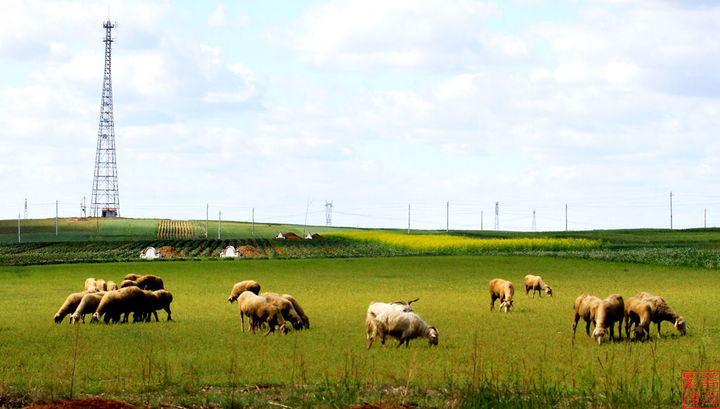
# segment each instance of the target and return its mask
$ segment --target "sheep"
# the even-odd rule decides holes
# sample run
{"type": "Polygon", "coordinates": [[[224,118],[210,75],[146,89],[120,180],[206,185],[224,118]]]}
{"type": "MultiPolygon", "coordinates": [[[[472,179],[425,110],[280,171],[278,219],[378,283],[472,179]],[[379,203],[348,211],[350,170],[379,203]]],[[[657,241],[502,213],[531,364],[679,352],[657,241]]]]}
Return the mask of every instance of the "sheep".
{"type": "Polygon", "coordinates": [[[624,302],[622,296],[618,294],[612,294],[601,302],[596,304],[594,313],[595,319],[595,328],[593,332],[592,337],[596,339],[600,346],[603,342],[606,331],[609,327],[609,338],[614,340],[614,326],[617,321],[618,325],[618,337],[622,340],[622,333],[621,329],[624,316],[624,302]]]}
{"type": "Polygon", "coordinates": [[[292,295],[288,294],[281,294],[281,296],[291,302],[295,310],[300,317],[302,321],[304,328],[309,329],[310,325],[309,323],[309,319],[302,308],[297,301],[292,295]]]}
{"type": "Polygon", "coordinates": [[[249,329],[252,334],[262,323],[267,322],[269,329],[265,336],[274,331],[277,326],[283,334],[287,333],[287,326],[278,308],[270,304],[265,297],[261,297],[250,291],[244,291],[237,299],[241,315],[243,329],[244,327],[244,316],[249,317],[249,329]]]}
{"type": "Polygon", "coordinates": [[[122,313],[124,316],[122,322],[128,322],[128,315],[132,312],[142,312],[143,306],[146,298],[142,289],[132,286],[115,291],[105,293],[93,316],[91,322],[98,322],[100,317],[104,315],[103,321],[107,323],[111,321],[114,323],[118,322],[122,313]]]}
{"type": "Polygon", "coordinates": [[[366,315],[366,319],[365,326],[368,340],[372,341],[377,331],[376,329],[377,325],[377,317],[384,312],[388,311],[413,312],[411,305],[405,304],[385,303],[379,302],[372,302],[369,306],[366,315]]]}
{"type": "Polygon", "coordinates": [[[529,274],[525,276],[524,281],[526,292],[526,297],[531,289],[533,292],[533,299],[537,290],[539,296],[542,296],[542,291],[552,297],[552,288],[543,282],[541,276],[537,276],[529,274]]]}
{"type": "Polygon", "coordinates": [[[649,326],[651,322],[657,324],[658,333],[658,337],[661,337],[660,325],[662,321],[667,321],[672,322],[677,331],[682,335],[686,335],[687,327],[685,319],[677,314],[667,303],[662,297],[653,295],[646,292],[641,292],[629,299],[630,306],[626,305],[625,310],[626,330],[626,334],[629,338],[630,327],[635,324],[634,334],[637,339],[641,340],[649,335],[649,326]]]}
{"type": "Polygon", "coordinates": [[[137,285],[140,289],[153,291],[157,290],[164,289],[164,283],[161,277],[150,275],[146,275],[141,277],[140,277],[135,280],[137,285]]]}
{"type": "Polygon", "coordinates": [[[141,309],[135,312],[134,321],[137,322],[139,321],[150,322],[153,314],[157,323],[159,320],[156,310],[164,309],[168,315],[166,320],[171,321],[171,316],[170,303],[172,302],[173,298],[172,294],[168,291],[164,289],[153,291],[143,290],[143,299],[141,309]]]}
{"type": "Polygon", "coordinates": [[[81,318],[83,323],[85,322],[85,315],[89,313],[91,314],[94,313],[102,298],[106,292],[97,292],[93,293],[87,293],[82,297],[80,302],[76,308],[74,312],[70,317],[70,324],[77,323],[81,318]]]}
{"type": "MultiPolygon", "coordinates": [[[[173,300],[173,295],[168,291],[164,289],[160,289],[162,290],[158,290],[152,291],[156,298],[155,310],[164,309],[167,313],[167,321],[171,321],[171,314],[170,305],[173,300]]],[[[156,320],[157,322],[157,314],[155,314],[156,320]]]]}
{"type": "Polygon", "coordinates": [[[252,280],[246,280],[234,284],[228,299],[229,303],[234,303],[243,291],[250,291],[257,295],[259,294],[260,290],[260,285],[256,281],[252,280]]]}
{"type": "Polygon", "coordinates": [[[303,321],[293,306],[293,303],[285,298],[276,293],[270,292],[265,292],[259,295],[266,298],[267,302],[277,307],[281,313],[285,321],[289,321],[294,329],[299,331],[303,326],[303,321]]]}
{"type": "Polygon", "coordinates": [[[95,281],[95,285],[98,291],[107,291],[107,288],[106,281],[102,279],[96,279],[95,281]]]}
{"type": "Polygon", "coordinates": [[[586,321],[586,333],[589,337],[590,335],[589,329],[592,322],[593,324],[595,320],[594,314],[596,310],[596,305],[603,301],[600,298],[586,294],[582,294],[576,298],[574,305],[573,339],[574,341],[577,326],[579,319],[582,318],[586,321]]]}
{"type": "Polygon", "coordinates": [[[127,280],[123,280],[120,285],[120,288],[124,288],[128,287],[133,286],[137,287],[138,285],[136,281],[125,279],[127,280]]]}
{"type": "Polygon", "coordinates": [[[491,299],[490,310],[494,311],[494,303],[496,299],[500,299],[501,303],[500,304],[499,309],[505,312],[509,312],[510,308],[513,307],[513,301],[514,289],[513,284],[509,281],[501,279],[492,279],[489,284],[489,288],[491,299]]]}
{"type": "Polygon", "coordinates": [[[68,296],[65,301],[54,316],[55,323],[61,323],[65,316],[74,312],[85,294],[91,293],[96,291],[82,291],[84,292],[73,293],[68,296]]]}
{"type": "Polygon", "coordinates": [[[132,274],[128,274],[122,279],[124,280],[128,280],[135,281],[139,278],[143,276],[143,275],[131,273],[132,274]]]}
{"type": "Polygon", "coordinates": [[[113,291],[118,290],[118,285],[113,281],[111,280],[106,282],[106,291],[113,291]]]}
{"type": "Polygon", "coordinates": [[[93,289],[93,290],[97,290],[96,279],[94,278],[87,278],[85,281],[84,286],[84,290],[87,291],[93,289]]]}
{"type": "Polygon", "coordinates": [[[376,335],[370,338],[368,345],[369,350],[376,336],[379,336],[383,345],[385,342],[385,337],[389,335],[395,338],[399,341],[397,347],[400,347],[404,342],[407,348],[410,340],[418,337],[422,337],[427,339],[430,346],[438,345],[438,339],[439,333],[436,327],[427,325],[416,313],[394,310],[386,310],[377,317],[376,335]]]}

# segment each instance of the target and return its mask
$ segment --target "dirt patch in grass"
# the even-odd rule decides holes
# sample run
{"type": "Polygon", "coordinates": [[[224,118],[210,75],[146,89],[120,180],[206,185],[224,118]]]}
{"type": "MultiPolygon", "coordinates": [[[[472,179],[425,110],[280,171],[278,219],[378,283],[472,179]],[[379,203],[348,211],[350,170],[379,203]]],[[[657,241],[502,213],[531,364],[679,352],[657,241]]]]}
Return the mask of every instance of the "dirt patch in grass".
{"type": "Polygon", "coordinates": [[[257,248],[249,245],[242,245],[244,246],[240,246],[237,250],[242,256],[243,257],[263,257],[263,254],[259,252],[257,248]]]}
{"type": "Polygon", "coordinates": [[[30,406],[25,409],[82,409],[89,408],[112,409],[130,409],[141,408],[141,405],[136,405],[125,402],[98,398],[90,398],[86,399],[82,399],[64,400],[37,406],[30,406]]]}
{"type": "Polygon", "coordinates": [[[184,255],[172,247],[170,246],[163,246],[156,250],[161,254],[162,258],[171,258],[184,257],[184,255]]]}

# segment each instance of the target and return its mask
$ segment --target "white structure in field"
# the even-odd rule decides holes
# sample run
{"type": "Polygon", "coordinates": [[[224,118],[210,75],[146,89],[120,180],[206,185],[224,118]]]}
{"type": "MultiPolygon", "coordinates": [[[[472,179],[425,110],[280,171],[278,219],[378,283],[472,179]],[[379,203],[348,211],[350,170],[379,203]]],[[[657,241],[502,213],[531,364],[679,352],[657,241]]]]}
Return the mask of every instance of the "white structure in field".
{"type": "Polygon", "coordinates": [[[285,239],[285,237],[282,232],[280,232],[273,238],[278,239],[285,239]]]}
{"type": "Polygon", "coordinates": [[[228,246],[223,250],[221,251],[220,256],[222,258],[235,258],[239,256],[239,254],[236,250],[234,246],[228,246]]]}
{"type": "Polygon", "coordinates": [[[140,257],[140,258],[145,259],[154,259],[159,258],[161,257],[160,253],[156,251],[157,250],[153,247],[147,247],[141,252],[140,257]]]}

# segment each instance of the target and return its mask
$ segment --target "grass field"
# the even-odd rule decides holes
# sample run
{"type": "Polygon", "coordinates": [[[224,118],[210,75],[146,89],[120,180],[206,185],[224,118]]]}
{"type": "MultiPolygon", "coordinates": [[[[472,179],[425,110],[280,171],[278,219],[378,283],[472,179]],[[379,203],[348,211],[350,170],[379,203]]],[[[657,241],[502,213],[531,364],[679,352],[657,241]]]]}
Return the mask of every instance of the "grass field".
{"type": "Polygon", "coordinates": [[[426,407],[679,407],[680,370],[720,370],[720,323],[715,304],[720,287],[716,271],[554,258],[474,256],[429,257],[265,260],[230,263],[207,262],[119,263],[0,267],[0,396],[47,401],[69,396],[100,395],[138,402],[170,403],[181,406],[266,407],[340,407],[384,400],[413,402],[426,407]],[[90,276],[118,281],[129,272],[160,274],[173,295],[173,322],[115,325],[55,325],[51,318],[68,293],[82,289],[84,279],[90,276]],[[575,344],[571,343],[572,305],[575,297],[585,291],[603,298],[615,291],[628,298],[641,290],[661,295],[688,321],[688,336],[677,336],[669,323],[663,324],[664,338],[643,343],[616,342],[598,346],[579,331],[575,344]],[[294,294],[311,319],[311,330],[266,337],[240,332],[237,306],[226,303],[233,282],[254,278],[267,290],[294,294]],[[424,340],[414,340],[408,349],[376,345],[367,351],[363,324],[367,305],[372,301],[388,301],[420,297],[414,308],[426,321],[440,329],[439,347],[429,348],[424,340]],[[508,314],[489,311],[488,280],[501,276],[516,283],[516,310],[508,314]],[[540,274],[554,289],[555,297],[525,298],[521,279],[528,273],[540,274]]]}

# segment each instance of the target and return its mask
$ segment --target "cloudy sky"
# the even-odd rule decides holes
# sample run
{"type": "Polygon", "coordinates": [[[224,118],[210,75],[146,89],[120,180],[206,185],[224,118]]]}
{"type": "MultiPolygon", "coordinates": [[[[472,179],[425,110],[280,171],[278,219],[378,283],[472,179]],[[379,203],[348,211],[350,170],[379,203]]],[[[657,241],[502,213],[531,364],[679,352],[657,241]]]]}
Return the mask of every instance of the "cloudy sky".
{"type": "Polygon", "coordinates": [[[570,230],[633,227],[670,227],[670,195],[673,191],[673,227],[699,227],[720,225],[720,4],[714,1],[664,0],[592,0],[584,1],[348,0],[261,2],[0,0],[0,219],[17,218],[27,197],[29,218],[54,217],[56,199],[62,216],[79,216],[82,197],[90,201],[103,73],[103,19],[117,21],[112,66],[121,216],[204,219],[208,204],[211,218],[250,220],[253,207],[257,221],[325,224],[325,201],[333,201],[333,225],[407,228],[409,203],[412,227],[444,229],[448,221],[451,229],[494,229],[496,201],[499,205],[499,229],[531,231],[534,210],[537,230],[565,230],[565,205],[570,230]]]}

